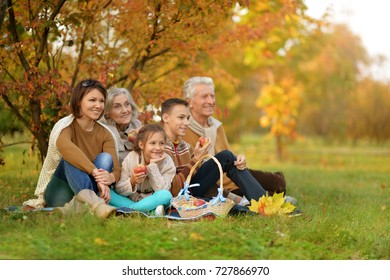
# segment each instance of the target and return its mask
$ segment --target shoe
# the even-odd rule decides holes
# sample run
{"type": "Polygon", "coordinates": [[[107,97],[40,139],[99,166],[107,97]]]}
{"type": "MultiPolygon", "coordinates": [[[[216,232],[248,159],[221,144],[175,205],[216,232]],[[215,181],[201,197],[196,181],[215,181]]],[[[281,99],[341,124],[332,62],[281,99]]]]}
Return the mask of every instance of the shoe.
{"type": "Polygon", "coordinates": [[[244,195],[241,200],[238,204],[238,205],[242,206],[246,206],[250,205],[250,203],[246,197],[244,195]]]}
{"type": "Polygon", "coordinates": [[[165,214],[165,210],[164,205],[160,205],[156,207],[155,211],[155,215],[158,216],[164,216],[165,214]]]}
{"type": "Polygon", "coordinates": [[[237,204],[233,206],[229,212],[229,214],[230,216],[245,215],[250,213],[250,211],[248,207],[237,204]]]}
{"type": "Polygon", "coordinates": [[[303,214],[301,210],[297,209],[294,209],[293,212],[289,213],[288,214],[288,215],[290,218],[293,217],[301,216],[303,214]]]}
{"type": "Polygon", "coordinates": [[[298,206],[298,202],[296,198],[289,196],[285,196],[284,199],[285,203],[289,203],[288,202],[293,205],[296,206],[298,206]]]}

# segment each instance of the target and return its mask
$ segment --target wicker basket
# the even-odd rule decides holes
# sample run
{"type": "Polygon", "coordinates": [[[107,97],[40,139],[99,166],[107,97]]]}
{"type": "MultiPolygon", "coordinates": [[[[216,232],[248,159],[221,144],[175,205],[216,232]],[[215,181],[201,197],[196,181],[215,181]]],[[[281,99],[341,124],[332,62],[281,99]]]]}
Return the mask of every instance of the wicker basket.
{"type": "Polygon", "coordinates": [[[182,218],[191,218],[203,215],[209,213],[219,216],[226,216],[235,204],[232,200],[223,197],[223,171],[221,165],[217,159],[213,156],[209,155],[206,155],[199,159],[196,163],[192,168],[184,184],[184,188],[179,192],[178,196],[171,200],[171,204],[176,208],[182,218]],[[198,199],[190,195],[189,188],[199,186],[199,184],[194,184],[190,185],[191,178],[196,169],[199,165],[203,163],[203,159],[211,158],[217,164],[220,174],[220,185],[218,189],[218,195],[210,200],[210,201],[200,206],[194,206],[194,202],[198,199]]]}

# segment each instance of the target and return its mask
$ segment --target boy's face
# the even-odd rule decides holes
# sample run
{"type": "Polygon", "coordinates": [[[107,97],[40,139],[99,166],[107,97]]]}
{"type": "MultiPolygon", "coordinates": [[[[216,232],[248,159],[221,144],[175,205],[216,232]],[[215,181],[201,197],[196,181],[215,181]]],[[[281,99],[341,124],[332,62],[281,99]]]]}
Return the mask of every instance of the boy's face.
{"type": "Polygon", "coordinates": [[[181,137],[184,136],[187,130],[189,123],[190,113],[188,108],[184,105],[179,104],[174,106],[173,107],[170,112],[163,115],[163,117],[164,129],[168,135],[172,140],[176,140],[177,137],[181,137]]]}

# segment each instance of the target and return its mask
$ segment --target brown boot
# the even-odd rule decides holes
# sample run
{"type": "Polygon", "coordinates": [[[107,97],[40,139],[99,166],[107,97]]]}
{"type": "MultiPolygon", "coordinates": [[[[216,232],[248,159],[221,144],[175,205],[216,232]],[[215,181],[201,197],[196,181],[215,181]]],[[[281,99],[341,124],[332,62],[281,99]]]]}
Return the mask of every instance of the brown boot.
{"type": "Polygon", "coordinates": [[[59,210],[57,210],[65,216],[67,216],[75,214],[79,214],[85,212],[87,212],[88,209],[84,203],[80,203],[76,198],[76,196],[74,196],[71,200],[62,207],[55,208],[59,210]]]}
{"type": "Polygon", "coordinates": [[[104,199],[101,198],[97,196],[97,195],[94,191],[87,189],[85,189],[81,191],[76,195],[76,200],[81,204],[85,204],[89,205],[90,213],[100,218],[105,219],[112,215],[116,214],[116,208],[105,203],[104,199]]]}
{"type": "Polygon", "coordinates": [[[258,170],[249,169],[249,171],[261,185],[266,191],[268,191],[269,196],[272,196],[276,191],[276,193],[280,193],[284,192],[284,195],[286,195],[286,181],[283,172],[265,172],[258,170]]]}

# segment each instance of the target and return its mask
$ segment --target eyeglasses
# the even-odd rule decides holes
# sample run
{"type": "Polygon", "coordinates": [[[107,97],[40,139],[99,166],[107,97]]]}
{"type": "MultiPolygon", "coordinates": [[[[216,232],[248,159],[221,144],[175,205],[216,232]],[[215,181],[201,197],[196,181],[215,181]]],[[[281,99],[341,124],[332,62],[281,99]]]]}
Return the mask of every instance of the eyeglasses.
{"type": "Polygon", "coordinates": [[[86,80],[82,82],[82,87],[89,87],[93,86],[97,84],[97,81],[95,80],[93,80],[89,79],[91,80],[86,80]]]}

